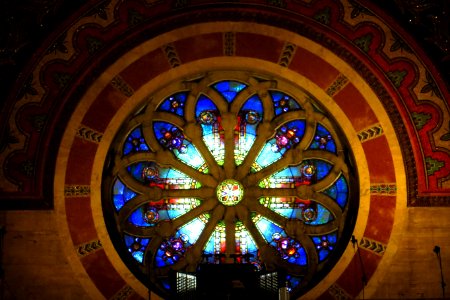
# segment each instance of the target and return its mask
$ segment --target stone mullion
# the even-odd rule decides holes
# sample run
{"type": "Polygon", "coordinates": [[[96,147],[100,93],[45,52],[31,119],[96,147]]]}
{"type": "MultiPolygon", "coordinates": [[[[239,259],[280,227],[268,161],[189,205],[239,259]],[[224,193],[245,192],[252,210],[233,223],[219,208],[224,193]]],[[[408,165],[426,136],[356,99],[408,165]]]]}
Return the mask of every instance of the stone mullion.
{"type": "Polygon", "coordinates": [[[330,133],[336,146],[336,150],[339,154],[343,149],[341,141],[340,141],[338,133],[335,131],[334,127],[329,119],[322,114],[315,112],[314,112],[312,118],[317,122],[315,123],[319,123],[325,127],[330,133]]]}
{"type": "Polygon", "coordinates": [[[122,167],[117,174],[125,186],[138,193],[144,195],[152,195],[154,199],[161,197],[161,189],[154,187],[149,187],[138,181],[129,174],[125,167],[122,167]]]}
{"type": "Polygon", "coordinates": [[[256,202],[247,205],[250,210],[257,212],[257,213],[262,215],[269,220],[283,227],[284,227],[287,220],[286,218],[266,207],[256,202]]]}
{"type": "Polygon", "coordinates": [[[210,152],[203,139],[202,132],[200,125],[193,123],[189,123],[185,128],[185,134],[192,142],[192,143],[197,149],[204,159],[209,169],[209,173],[218,181],[220,177],[221,170],[211,152],[210,152]]]}
{"type": "Polygon", "coordinates": [[[132,212],[145,203],[146,203],[150,201],[156,201],[160,199],[152,198],[154,199],[148,199],[151,198],[148,194],[141,194],[127,202],[124,205],[120,210],[118,216],[120,226],[124,226],[127,222],[128,218],[132,212]]]}
{"type": "Polygon", "coordinates": [[[272,164],[261,170],[255,173],[248,175],[245,179],[245,185],[252,186],[258,184],[259,181],[270,176],[271,175],[289,166],[290,165],[294,165],[302,163],[302,151],[297,151],[293,148],[291,151],[287,151],[283,157],[272,164]]]}
{"type": "Polygon", "coordinates": [[[218,223],[222,218],[225,211],[224,207],[220,205],[216,206],[211,214],[211,216],[200,235],[195,244],[187,251],[186,256],[186,260],[188,264],[186,271],[190,272],[194,272],[196,269],[198,264],[201,260],[201,256],[205,245],[208,241],[215,228],[218,223]]]}
{"type": "Polygon", "coordinates": [[[134,236],[143,237],[147,238],[148,237],[153,237],[157,235],[157,231],[156,227],[138,227],[128,222],[127,221],[126,223],[127,219],[123,219],[123,224],[121,224],[121,228],[122,228],[124,233],[134,236]]]}
{"type": "Polygon", "coordinates": [[[202,214],[210,211],[214,209],[217,209],[218,203],[219,202],[212,200],[214,199],[207,199],[206,201],[202,202],[202,204],[194,208],[186,213],[171,221],[174,227],[177,228],[189,222],[197,217],[202,214]]]}
{"type": "Polygon", "coordinates": [[[342,216],[342,210],[340,206],[333,199],[326,195],[319,192],[315,192],[317,193],[314,193],[311,199],[316,201],[326,207],[332,214],[333,212],[334,217],[336,220],[340,220],[342,216]]]}
{"type": "Polygon", "coordinates": [[[324,235],[332,232],[338,229],[339,227],[340,220],[334,220],[330,222],[322,225],[308,226],[304,226],[304,234],[309,235],[324,235]]]}
{"type": "Polygon", "coordinates": [[[307,254],[307,264],[308,272],[307,270],[306,275],[305,280],[309,280],[314,276],[317,271],[318,262],[319,260],[315,245],[310,237],[306,235],[299,235],[294,237],[298,240],[305,250],[307,254]]]}
{"type": "Polygon", "coordinates": [[[226,244],[226,248],[225,250],[227,255],[226,262],[228,263],[232,263],[233,261],[231,257],[230,256],[231,254],[235,254],[236,250],[236,224],[235,219],[236,213],[235,209],[239,209],[238,208],[232,207],[228,207],[225,213],[224,219],[225,223],[226,244]]]}
{"type": "MultiPolygon", "coordinates": [[[[305,125],[305,131],[303,136],[298,146],[296,147],[302,150],[307,148],[311,143],[314,137],[315,131],[316,131],[317,121],[318,116],[314,111],[312,104],[308,101],[308,102],[301,104],[304,109],[303,111],[299,111],[304,115],[305,125]]],[[[296,114],[297,111],[292,112],[296,114]]]]}
{"type": "Polygon", "coordinates": [[[258,203],[257,200],[258,199],[262,197],[294,197],[298,195],[298,193],[297,189],[293,188],[260,188],[256,186],[245,189],[247,195],[251,195],[251,198],[246,196],[244,200],[242,201],[247,205],[251,205],[255,202],[258,203]]]}
{"type": "Polygon", "coordinates": [[[243,180],[250,173],[250,169],[257,156],[267,141],[273,134],[273,129],[270,123],[263,123],[258,125],[257,132],[257,136],[249,152],[240,166],[237,167],[236,180],[243,180]]]}

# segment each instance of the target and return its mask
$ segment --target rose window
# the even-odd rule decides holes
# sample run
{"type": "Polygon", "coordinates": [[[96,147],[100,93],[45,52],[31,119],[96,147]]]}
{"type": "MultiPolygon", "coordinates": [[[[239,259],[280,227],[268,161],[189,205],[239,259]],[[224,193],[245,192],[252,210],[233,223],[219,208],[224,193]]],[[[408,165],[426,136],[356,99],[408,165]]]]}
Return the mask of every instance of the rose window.
{"type": "Polygon", "coordinates": [[[248,264],[261,273],[280,272],[293,294],[300,295],[314,286],[333,268],[349,241],[356,217],[357,205],[357,179],[352,168],[352,156],[339,127],[319,101],[301,89],[281,80],[269,79],[235,71],[212,73],[206,76],[171,85],[148,97],[148,101],[124,122],[112,145],[104,168],[103,183],[103,204],[106,223],[113,242],[121,257],[136,277],[144,283],[152,282],[152,288],[162,296],[169,295],[174,288],[169,279],[171,270],[194,274],[201,264],[248,264]]]}

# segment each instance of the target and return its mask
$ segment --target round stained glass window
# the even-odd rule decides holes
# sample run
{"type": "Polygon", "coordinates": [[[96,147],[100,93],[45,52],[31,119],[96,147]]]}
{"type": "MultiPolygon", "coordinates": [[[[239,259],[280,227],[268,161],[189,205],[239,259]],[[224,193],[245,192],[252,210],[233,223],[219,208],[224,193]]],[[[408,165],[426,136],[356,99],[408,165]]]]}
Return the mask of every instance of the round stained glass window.
{"type": "Polygon", "coordinates": [[[355,221],[358,204],[358,183],[352,168],[352,154],[339,127],[319,101],[298,87],[279,79],[259,77],[243,72],[212,72],[201,78],[172,85],[172,91],[167,87],[151,96],[148,102],[127,119],[112,144],[103,173],[103,206],[106,223],[116,249],[135,276],[145,284],[151,282],[152,288],[164,298],[177,290],[169,276],[174,270],[195,275],[202,265],[250,265],[260,274],[278,272],[278,281],[287,283],[294,297],[303,294],[319,282],[334,266],[348,244],[355,221]]]}

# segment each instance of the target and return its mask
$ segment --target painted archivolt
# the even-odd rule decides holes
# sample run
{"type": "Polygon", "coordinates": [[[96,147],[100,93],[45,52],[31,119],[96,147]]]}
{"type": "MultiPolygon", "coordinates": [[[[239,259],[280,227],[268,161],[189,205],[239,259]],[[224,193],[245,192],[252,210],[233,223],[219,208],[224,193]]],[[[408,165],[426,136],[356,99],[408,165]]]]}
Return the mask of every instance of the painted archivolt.
{"type": "MultiPolygon", "coordinates": [[[[407,162],[410,192],[409,205],[446,205],[449,198],[432,196],[448,192],[450,168],[446,167],[450,162],[448,146],[449,120],[448,94],[434,71],[426,66],[430,64],[401,31],[385,23],[371,6],[357,1],[261,1],[260,21],[286,28],[294,28],[299,33],[323,45],[348,62],[372,86],[390,114],[400,137],[404,153],[415,158],[407,162]],[[278,8],[289,9],[290,15],[277,16],[278,8]],[[300,24],[294,22],[304,19],[309,21],[300,24]]],[[[135,3],[124,1],[106,1],[88,9],[84,15],[73,22],[43,50],[34,63],[18,80],[17,89],[11,94],[3,117],[4,123],[0,147],[1,181],[0,186],[5,198],[14,199],[51,197],[45,192],[52,189],[42,187],[46,172],[53,169],[54,154],[48,144],[59,138],[53,131],[66,117],[63,107],[73,104],[70,96],[81,92],[95,76],[79,78],[79,74],[99,74],[92,69],[99,66],[106,52],[117,47],[129,38],[131,29],[137,32],[152,29],[152,21],[163,11],[170,12],[171,18],[164,24],[174,26],[179,22],[183,24],[230,18],[226,13],[215,13],[202,14],[202,20],[181,14],[190,6],[203,9],[194,2],[174,1],[170,2],[154,1],[135,3]]],[[[233,20],[251,21],[253,14],[241,6],[239,14],[233,14],[233,20]]],[[[237,35],[228,30],[223,44],[229,47],[221,52],[227,55],[237,55],[231,46],[229,38],[237,35]]],[[[280,62],[288,67],[290,56],[280,54],[280,62]]]]}
{"type": "Polygon", "coordinates": [[[335,262],[347,244],[357,206],[356,188],[358,184],[347,164],[349,152],[344,146],[335,125],[308,95],[299,90],[294,96],[277,89],[275,80],[267,81],[236,72],[229,76],[221,72],[188,84],[186,90],[175,91],[169,96],[161,99],[157,97],[125,122],[114,143],[104,174],[103,189],[106,196],[102,199],[105,214],[111,222],[110,233],[115,239],[115,245],[125,260],[134,262],[130,264],[139,279],[146,273],[163,295],[174,289],[168,278],[170,270],[195,272],[200,264],[240,263],[252,265],[256,271],[287,271],[286,279],[295,294],[304,292],[313,286],[335,262]]]}

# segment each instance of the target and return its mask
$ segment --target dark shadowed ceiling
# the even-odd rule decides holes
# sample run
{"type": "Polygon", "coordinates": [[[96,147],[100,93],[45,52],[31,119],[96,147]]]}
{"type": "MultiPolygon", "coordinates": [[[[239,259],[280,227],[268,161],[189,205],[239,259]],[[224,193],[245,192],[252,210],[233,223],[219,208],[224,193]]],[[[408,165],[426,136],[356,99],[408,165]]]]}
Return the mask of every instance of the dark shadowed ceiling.
{"type": "MultiPolygon", "coordinates": [[[[76,14],[78,9],[86,5],[91,5],[97,1],[79,0],[75,1],[67,0],[26,0],[22,1],[8,0],[2,0],[0,12],[0,94],[5,97],[26,63],[30,61],[33,54],[55,30],[59,26],[71,20],[70,16],[76,14]]],[[[450,86],[450,31],[449,26],[450,2],[443,0],[411,0],[377,1],[372,1],[403,26],[407,31],[413,35],[440,69],[441,74],[445,79],[448,88],[450,86]]]]}

